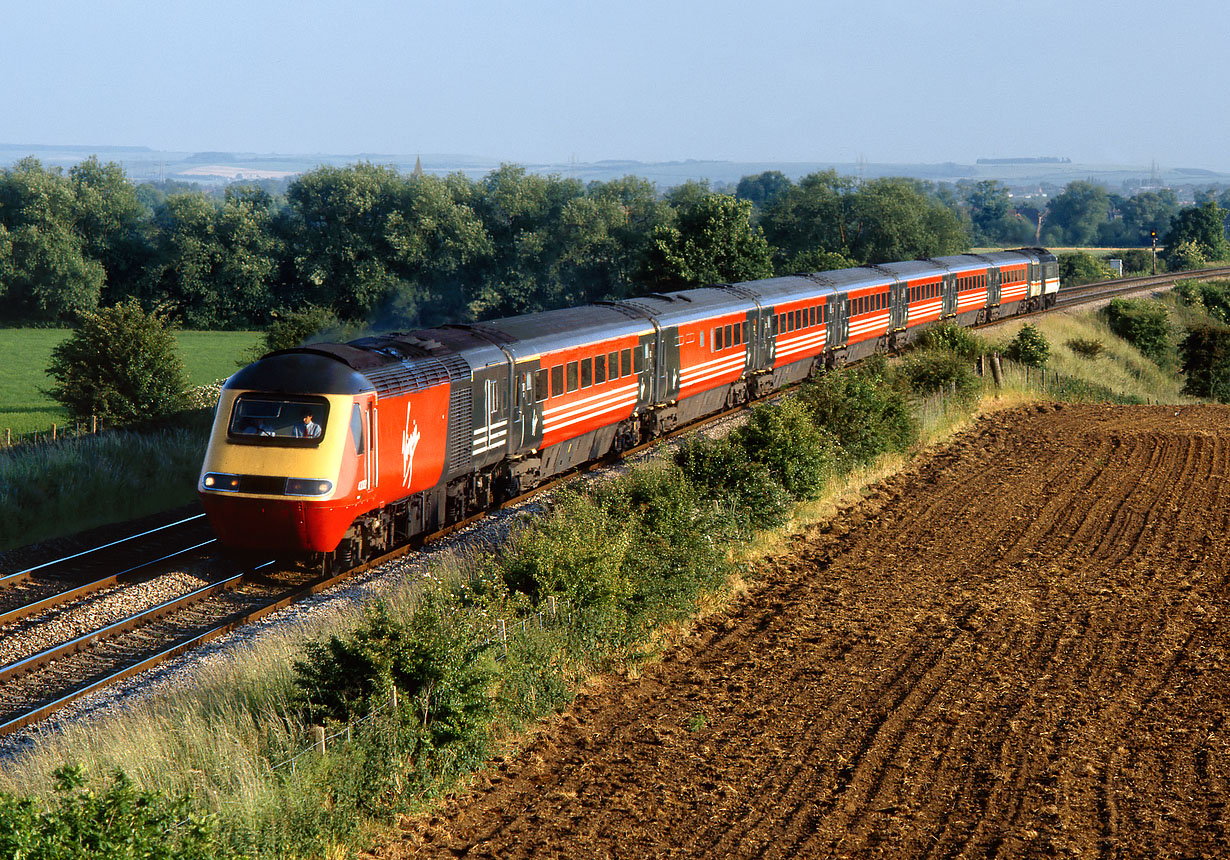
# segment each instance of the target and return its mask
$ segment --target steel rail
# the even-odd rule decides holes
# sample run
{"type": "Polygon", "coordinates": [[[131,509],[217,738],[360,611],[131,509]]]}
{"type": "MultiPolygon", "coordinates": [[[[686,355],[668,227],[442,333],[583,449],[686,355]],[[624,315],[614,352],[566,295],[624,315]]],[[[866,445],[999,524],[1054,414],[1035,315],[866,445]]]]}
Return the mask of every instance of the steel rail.
{"type": "Polygon", "coordinates": [[[5,613],[0,613],[0,629],[7,625],[44,612],[117,584],[140,570],[188,553],[217,542],[216,537],[186,548],[134,566],[125,570],[56,594],[5,613]]]}
{"type": "Polygon", "coordinates": [[[151,529],[67,556],[40,564],[22,571],[0,577],[0,587],[17,584],[29,578],[32,573],[51,566],[64,563],[123,543],[150,535],[163,530],[188,523],[204,517],[202,513],[171,523],[151,529]]]}
{"type": "Polygon", "coordinates": [[[136,629],[185,607],[203,600],[217,593],[238,587],[251,573],[245,572],[195,590],[93,631],[82,635],[11,664],[0,667],[0,682],[42,667],[64,656],[74,653],[97,643],[136,629]]]}

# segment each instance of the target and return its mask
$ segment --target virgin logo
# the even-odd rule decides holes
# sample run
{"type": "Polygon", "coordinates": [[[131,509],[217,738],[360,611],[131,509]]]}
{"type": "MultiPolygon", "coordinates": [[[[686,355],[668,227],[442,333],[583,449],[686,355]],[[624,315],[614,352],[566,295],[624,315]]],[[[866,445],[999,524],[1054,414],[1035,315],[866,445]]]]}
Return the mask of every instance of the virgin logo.
{"type": "Polygon", "coordinates": [[[403,457],[403,484],[408,488],[411,482],[414,454],[421,436],[416,422],[413,423],[413,429],[411,429],[410,407],[408,403],[407,410],[406,423],[403,432],[401,449],[403,457]]]}

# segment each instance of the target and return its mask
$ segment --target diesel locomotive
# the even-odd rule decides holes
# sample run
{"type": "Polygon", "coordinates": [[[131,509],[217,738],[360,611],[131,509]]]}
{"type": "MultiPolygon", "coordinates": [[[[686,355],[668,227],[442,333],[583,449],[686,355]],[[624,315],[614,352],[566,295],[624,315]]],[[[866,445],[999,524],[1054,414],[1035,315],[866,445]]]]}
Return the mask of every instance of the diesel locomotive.
{"type": "Polygon", "coordinates": [[[372,336],[345,343],[318,343],[272,353],[232,375],[222,389],[198,487],[205,513],[225,547],[307,557],[327,566],[345,567],[510,498],[584,462],[626,450],[686,423],[765,394],[815,372],[906,345],[924,328],[945,320],[967,326],[1051,306],[1059,289],[1057,259],[1042,248],[1019,248],[718,285],[481,322],[372,336]]]}

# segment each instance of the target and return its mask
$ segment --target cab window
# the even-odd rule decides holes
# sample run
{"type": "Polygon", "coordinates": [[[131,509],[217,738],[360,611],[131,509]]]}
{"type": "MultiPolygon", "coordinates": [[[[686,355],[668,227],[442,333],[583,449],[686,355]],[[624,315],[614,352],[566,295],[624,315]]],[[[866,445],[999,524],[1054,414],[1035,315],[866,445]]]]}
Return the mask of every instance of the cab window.
{"type": "Polygon", "coordinates": [[[233,440],[259,444],[316,446],[323,438],[328,419],[328,402],[322,399],[306,398],[280,398],[263,395],[244,394],[235,399],[227,436],[233,440]]]}

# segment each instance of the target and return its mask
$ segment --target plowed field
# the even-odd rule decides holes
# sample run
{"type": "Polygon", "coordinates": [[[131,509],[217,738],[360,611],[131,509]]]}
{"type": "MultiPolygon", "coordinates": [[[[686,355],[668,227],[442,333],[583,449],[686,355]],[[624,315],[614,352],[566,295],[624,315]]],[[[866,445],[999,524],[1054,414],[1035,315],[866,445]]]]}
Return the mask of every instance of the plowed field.
{"type": "Polygon", "coordinates": [[[763,566],[749,596],[699,628],[639,678],[607,679],[432,817],[405,822],[404,840],[384,850],[394,857],[606,858],[983,857],[1229,857],[1226,802],[1230,796],[1228,524],[1230,509],[1230,410],[1220,408],[1042,407],[991,415],[943,449],[923,457],[828,524],[798,538],[789,552],[763,566]]]}

